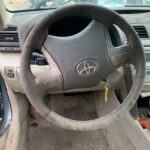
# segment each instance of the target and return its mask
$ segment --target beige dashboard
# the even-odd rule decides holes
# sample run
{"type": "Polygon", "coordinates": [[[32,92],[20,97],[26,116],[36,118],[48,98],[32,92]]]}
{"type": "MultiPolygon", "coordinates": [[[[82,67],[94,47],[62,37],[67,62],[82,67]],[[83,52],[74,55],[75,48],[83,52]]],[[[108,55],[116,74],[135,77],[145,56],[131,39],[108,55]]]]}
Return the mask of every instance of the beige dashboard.
{"type": "MultiPolygon", "coordinates": [[[[7,84],[10,87],[16,92],[20,92],[24,93],[23,87],[21,81],[20,68],[20,64],[21,54],[19,53],[0,53],[0,67],[1,73],[7,84]],[[8,74],[10,71],[14,76],[15,77],[10,76],[9,78],[8,74]]],[[[118,69],[110,75],[110,79],[109,82],[111,86],[115,86],[122,80],[123,76],[123,70],[124,69],[120,68],[118,69]]],[[[48,72],[48,70],[50,66],[48,65],[45,66],[31,65],[31,70],[33,74],[35,77],[39,76],[44,73],[48,72]]],[[[91,88],[90,87],[89,91],[92,90],[103,90],[106,85],[106,83],[102,81],[96,86],[91,88]]],[[[54,93],[71,92],[78,92],[79,89],[71,89],[73,90],[61,91],[56,92],[54,93]]],[[[83,91],[85,90],[87,91],[88,89],[83,89],[83,91]]],[[[80,90],[81,92],[81,89],[80,90]]]]}
{"type": "MultiPolygon", "coordinates": [[[[20,71],[20,60],[21,54],[19,53],[0,53],[0,66],[1,72],[3,77],[7,83],[14,91],[19,92],[23,92],[23,89],[21,84],[20,71]],[[12,72],[13,75],[14,73],[14,77],[8,77],[8,73],[11,72],[12,72]]],[[[43,73],[46,72],[46,71],[49,66],[42,66],[32,65],[31,68],[34,75],[34,76],[38,76],[43,73]]]]}

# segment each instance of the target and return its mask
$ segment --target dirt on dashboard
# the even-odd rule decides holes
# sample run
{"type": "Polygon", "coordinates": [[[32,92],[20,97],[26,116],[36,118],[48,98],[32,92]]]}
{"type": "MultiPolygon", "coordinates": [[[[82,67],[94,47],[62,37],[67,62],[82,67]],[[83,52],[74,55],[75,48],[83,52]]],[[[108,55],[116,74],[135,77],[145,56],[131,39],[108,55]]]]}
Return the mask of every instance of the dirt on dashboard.
{"type": "Polygon", "coordinates": [[[25,9],[30,7],[31,6],[31,2],[28,1],[30,0],[5,0],[6,7],[10,10],[16,10],[17,9],[18,11],[21,7],[21,9],[24,8],[25,9]]]}
{"type": "Polygon", "coordinates": [[[53,0],[4,0],[5,2],[5,6],[6,4],[7,9],[12,11],[15,10],[21,10],[30,9],[34,7],[34,5],[39,3],[39,4],[43,2],[44,2],[47,7],[51,6],[53,2],[51,1],[53,0]]]}

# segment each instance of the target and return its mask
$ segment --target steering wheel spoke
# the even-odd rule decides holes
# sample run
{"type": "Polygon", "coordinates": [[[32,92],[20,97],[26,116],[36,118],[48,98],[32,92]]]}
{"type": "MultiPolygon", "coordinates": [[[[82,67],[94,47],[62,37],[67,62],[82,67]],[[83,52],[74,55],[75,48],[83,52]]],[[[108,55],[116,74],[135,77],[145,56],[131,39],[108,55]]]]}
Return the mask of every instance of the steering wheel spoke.
{"type": "Polygon", "coordinates": [[[37,86],[40,86],[43,90],[48,91],[46,92],[53,91],[62,90],[63,86],[62,88],[63,85],[62,80],[62,76],[60,71],[58,67],[53,59],[47,51],[46,48],[42,47],[42,49],[41,50],[47,61],[49,66],[47,70],[44,73],[39,76],[35,78],[35,82],[37,86]]]}
{"type": "Polygon", "coordinates": [[[62,90],[62,78],[60,74],[57,69],[49,69],[46,73],[42,74],[39,76],[35,78],[35,82],[37,86],[40,86],[43,90],[48,91],[46,92],[53,91],[62,90]]]}
{"type": "Polygon", "coordinates": [[[114,47],[114,45],[112,49],[110,53],[109,51],[109,56],[114,67],[115,68],[117,69],[118,68],[123,65],[129,61],[131,57],[132,49],[130,45],[122,45],[124,46],[114,47]]]}

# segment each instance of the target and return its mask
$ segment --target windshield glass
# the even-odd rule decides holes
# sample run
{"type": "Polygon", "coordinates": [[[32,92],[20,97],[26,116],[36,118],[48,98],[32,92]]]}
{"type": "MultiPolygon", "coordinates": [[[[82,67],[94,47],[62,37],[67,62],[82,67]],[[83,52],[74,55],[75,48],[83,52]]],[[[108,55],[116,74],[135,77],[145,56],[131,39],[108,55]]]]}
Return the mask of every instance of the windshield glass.
{"type": "Polygon", "coordinates": [[[5,0],[5,4],[7,9],[13,11],[14,9],[14,11],[18,10],[41,9],[53,8],[58,7],[69,4],[84,3],[90,3],[95,4],[102,5],[110,7],[146,7],[150,6],[150,0],[5,0]]]}

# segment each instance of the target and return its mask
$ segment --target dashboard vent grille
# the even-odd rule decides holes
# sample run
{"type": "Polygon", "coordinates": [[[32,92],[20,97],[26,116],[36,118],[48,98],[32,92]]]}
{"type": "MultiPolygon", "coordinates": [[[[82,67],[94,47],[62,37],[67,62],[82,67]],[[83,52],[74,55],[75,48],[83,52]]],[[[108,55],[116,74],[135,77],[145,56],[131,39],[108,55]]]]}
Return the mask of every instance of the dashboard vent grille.
{"type": "Polygon", "coordinates": [[[17,27],[15,26],[8,26],[3,30],[6,31],[17,31],[17,27]]]}
{"type": "Polygon", "coordinates": [[[13,26],[9,26],[7,27],[2,31],[0,31],[0,52],[21,52],[21,50],[19,44],[19,39],[17,29],[17,27],[13,26]]]}
{"type": "Polygon", "coordinates": [[[146,62],[150,62],[150,53],[145,53],[145,60],[146,62]]]}
{"type": "Polygon", "coordinates": [[[19,41],[18,37],[18,33],[15,31],[16,32],[12,31],[14,32],[8,31],[4,31],[0,32],[0,42],[18,42],[19,41]]]}
{"type": "Polygon", "coordinates": [[[145,26],[133,26],[134,29],[140,38],[148,38],[148,34],[146,29],[145,26]]]}

